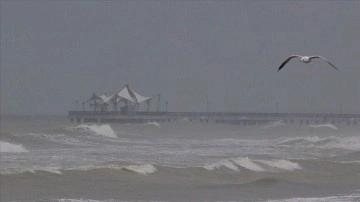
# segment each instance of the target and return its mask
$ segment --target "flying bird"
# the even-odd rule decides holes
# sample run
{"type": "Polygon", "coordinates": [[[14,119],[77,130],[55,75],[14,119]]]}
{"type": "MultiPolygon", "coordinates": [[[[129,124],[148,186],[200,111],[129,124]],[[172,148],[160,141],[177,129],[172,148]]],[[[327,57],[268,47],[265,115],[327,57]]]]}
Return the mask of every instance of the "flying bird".
{"type": "Polygon", "coordinates": [[[296,58],[300,58],[300,60],[299,61],[304,63],[308,63],[312,61],[312,59],[316,59],[318,58],[323,60],[329,64],[330,65],[337,70],[338,70],[333,64],[324,58],[320,56],[303,56],[297,55],[293,55],[289,57],[288,57],[280,66],[278,69],[278,73],[291,59],[296,58]]]}

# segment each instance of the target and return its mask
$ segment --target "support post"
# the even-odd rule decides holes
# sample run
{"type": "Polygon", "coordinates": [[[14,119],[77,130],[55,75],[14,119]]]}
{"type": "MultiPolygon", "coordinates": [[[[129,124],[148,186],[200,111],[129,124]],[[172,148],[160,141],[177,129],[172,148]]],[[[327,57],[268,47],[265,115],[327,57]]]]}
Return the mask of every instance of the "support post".
{"type": "Polygon", "coordinates": [[[340,113],[341,115],[342,113],[342,105],[341,103],[339,107],[340,113]]]}
{"type": "Polygon", "coordinates": [[[158,94],[158,101],[157,112],[159,112],[160,108],[160,104],[161,94],[158,94]]]}
{"type": "Polygon", "coordinates": [[[150,108],[150,100],[148,100],[146,101],[147,107],[147,112],[149,112],[150,108]]]}
{"type": "Polygon", "coordinates": [[[97,108],[96,103],[96,99],[94,99],[94,110],[96,113],[96,106],[97,108]]]}

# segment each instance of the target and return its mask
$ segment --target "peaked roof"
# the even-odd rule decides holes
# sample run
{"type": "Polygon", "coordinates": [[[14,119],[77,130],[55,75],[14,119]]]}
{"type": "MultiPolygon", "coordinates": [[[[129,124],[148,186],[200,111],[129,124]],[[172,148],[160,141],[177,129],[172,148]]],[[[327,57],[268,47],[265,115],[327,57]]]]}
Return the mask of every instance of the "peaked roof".
{"type": "Polygon", "coordinates": [[[137,103],[141,103],[145,101],[147,101],[153,98],[151,97],[146,97],[141,95],[137,93],[133,90],[127,85],[126,86],[126,87],[128,90],[135,98],[137,102],[137,103]]]}
{"type": "MultiPolygon", "coordinates": [[[[131,96],[129,91],[127,87],[123,88],[118,94],[117,92],[117,96],[120,96],[118,97],[123,98],[131,102],[136,103],[136,102],[133,98],[133,96],[131,96]]],[[[120,101],[120,99],[117,99],[117,101],[120,101]]]]}
{"type": "Polygon", "coordinates": [[[133,90],[127,85],[125,85],[125,87],[116,95],[120,97],[121,98],[123,98],[129,101],[134,103],[138,103],[138,104],[151,99],[153,97],[146,97],[141,95],[137,93],[133,90]]]}
{"type": "Polygon", "coordinates": [[[125,85],[125,86],[121,91],[110,96],[108,96],[105,94],[99,96],[94,93],[92,94],[91,98],[84,102],[85,103],[98,100],[103,103],[108,104],[111,102],[118,102],[126,100],[137,104],[147,101],[153,98],[154,97],[149,97],[143,96],[137,93],[133,90],[127,85],[125,85]]]}

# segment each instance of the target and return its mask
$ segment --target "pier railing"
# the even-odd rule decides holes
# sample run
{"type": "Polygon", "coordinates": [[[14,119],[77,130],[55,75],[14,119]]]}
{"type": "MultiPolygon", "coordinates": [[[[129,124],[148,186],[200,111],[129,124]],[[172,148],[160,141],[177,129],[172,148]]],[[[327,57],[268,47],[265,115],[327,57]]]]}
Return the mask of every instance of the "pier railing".
{"type": "Polygon", "coordinates": [[[358,119],[360,118],[360,114],[343,114],[321,113],[245,113],[241,112],[237,113],[223,112],[133,112],[129,113],[117,111],[69,111],[69,116],[158,116],[181,117],[245,117],[243,118],[250,117],[287,117],[292,118],[290,117],[307,118],[341,118],[352,119],[350,118],[358,119]]]}

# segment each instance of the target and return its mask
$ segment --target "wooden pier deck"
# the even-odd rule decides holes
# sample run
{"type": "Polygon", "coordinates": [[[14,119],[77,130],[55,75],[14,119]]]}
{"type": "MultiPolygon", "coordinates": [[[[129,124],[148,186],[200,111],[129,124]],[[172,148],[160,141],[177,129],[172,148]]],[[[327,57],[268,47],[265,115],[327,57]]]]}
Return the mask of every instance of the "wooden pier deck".
{"type": "Polygon", "coordinates": [[[159,122],[169,122],[186,119],[191,122],[208,123],[221,123],[247,125],[259,125],[275,121],[282,121],[288,124],[298,124],[302,125],[317,124],[328,124],[326,123],[334,124],[357,125],[360,121],[360,114],[347,114],[313,113],[239,113],[217,112],[136,112],[128,113],[112,111],[70,111],[68,116],[71,122],[85,123],[89,122],[100,123],[142,123],[154,121],[159,122]]]}

